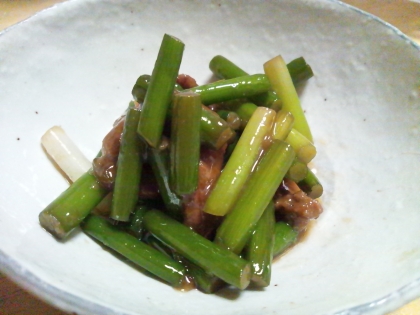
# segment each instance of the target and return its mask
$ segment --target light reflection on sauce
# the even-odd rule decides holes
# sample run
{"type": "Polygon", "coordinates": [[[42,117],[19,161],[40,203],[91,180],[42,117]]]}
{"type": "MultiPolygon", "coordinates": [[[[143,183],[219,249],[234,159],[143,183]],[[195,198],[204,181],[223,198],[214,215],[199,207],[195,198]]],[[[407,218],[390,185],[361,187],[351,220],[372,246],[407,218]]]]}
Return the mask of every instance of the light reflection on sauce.
{"type": "Polygon", "coordinates": [[[188,276],[184,276],[180,285],[179,286],[174,288],[175,289],[178,291],[183,292],[188,292],[192,290],[196,289],[196,287],[194,283],[193,279],[188,276]]]}

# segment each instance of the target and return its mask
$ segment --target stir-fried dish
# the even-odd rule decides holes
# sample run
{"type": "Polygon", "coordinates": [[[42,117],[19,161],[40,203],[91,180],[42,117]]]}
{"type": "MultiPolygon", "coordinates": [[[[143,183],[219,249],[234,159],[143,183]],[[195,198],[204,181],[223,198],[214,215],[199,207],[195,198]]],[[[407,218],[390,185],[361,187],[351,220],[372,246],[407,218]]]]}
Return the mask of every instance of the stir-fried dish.
{"type": "MultiPolygon", "coordinates": [[[[322,209],[317,199],[322,195],[323,187],[309,166],[316,153],[311,133],[295,87],[313,76],[311,68],[302,56],[286,64],[280,55],[264,63],[264,74],[249,74],[224,57],[216,56],[210,62],[210,69],[219,80],[201,86],[189,75],[179,73],[184,47],[182,41],[165,34],[152,74],[139,76],[132,90],[133,99],[124,114],[118,118],[103,140],[101,149],[90,168],[68,176],[73,182],[69,188],[47,206],[39,215],[40,224],[58,239],[63,239],[79,226],[88,235],[178,289],[193,285],[203,292],[210,293],[229,285],[245,290],[249,285],[262,287],[270,285],[272,259],[292,246],[306,230],[309,222],[321,215],[322,209]]],[[[65,174],[69,165],[57,162],[65,174]]]]}

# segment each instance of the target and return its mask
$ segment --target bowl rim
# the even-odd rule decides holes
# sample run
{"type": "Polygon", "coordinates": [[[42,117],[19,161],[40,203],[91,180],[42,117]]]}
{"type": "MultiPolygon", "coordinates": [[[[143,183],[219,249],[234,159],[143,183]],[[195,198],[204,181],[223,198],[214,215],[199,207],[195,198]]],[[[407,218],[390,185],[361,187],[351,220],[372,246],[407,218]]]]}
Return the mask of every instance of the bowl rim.
{"type": "MultiPolygon", "coordinates": [[[[0,272],[8,278],[35,296],[48,303],[62,310],[69,312],[76,312],[79,314],[92,314],[129,315],[129,313],[114,310],[110,308],[55,287],[51,285],[21,265],[14,259],[8,256],[4,251],[0,249],[0,272]]],[[[403,306],[413,300],[420,297],[420,277],[388,294],[373,301],[341,310],[330,315],[355,315],[377,310],[382,307],[391,308],[396,309],[403,306]]],[[[399,37],[409,43],[420,52],[420,45],[391,24],[374,15],[339,0],[320,0],[340,5],[356,12],[383,25],[399,37]]],[[[0,37],[21,24],[26,23],[46,11],[53,10],[75,0],[68,0],[63,2],[57,3],[50,7],[44,9],[27,18],[0,31],[0,37]]]]}

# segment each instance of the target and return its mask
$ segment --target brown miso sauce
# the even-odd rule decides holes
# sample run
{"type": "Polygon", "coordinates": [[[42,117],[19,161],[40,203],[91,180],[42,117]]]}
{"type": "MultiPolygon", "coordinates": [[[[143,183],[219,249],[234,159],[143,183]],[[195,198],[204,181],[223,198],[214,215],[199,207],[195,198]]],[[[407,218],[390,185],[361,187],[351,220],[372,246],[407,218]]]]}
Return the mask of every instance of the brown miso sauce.
{"type": "Polygon", "coordinates": [[[196,289],[196,287],[194,281],[191,276],[187,275],[185,275],[182,280],[180,285],[176,287],[173,288],[177,290],[177,291],[184,292],[188,292],[192,290],[196,289]]]}

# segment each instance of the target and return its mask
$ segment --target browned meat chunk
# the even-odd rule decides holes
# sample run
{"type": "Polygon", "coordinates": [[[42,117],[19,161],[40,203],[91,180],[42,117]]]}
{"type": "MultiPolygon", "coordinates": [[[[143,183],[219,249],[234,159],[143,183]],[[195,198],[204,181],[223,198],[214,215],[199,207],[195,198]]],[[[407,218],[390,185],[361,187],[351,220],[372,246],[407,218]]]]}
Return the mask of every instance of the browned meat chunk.
{"type": "Polygon", "coordinates": [[[177,78],[177,83],[184,89],[189,89],[198,86],[198,85],[195,80],[195,79],[188,75],[183,74],[179,74],[177,78]]]}
{"type": "Polygon", "coordinates": [[[288,179],[284,179],[274,198],[275,206],[277,213],[277,217],[278,217],[294,225],[295,229],[301,230],[305,229],[309,220],[317,218],[322,212],[322,208],[318,201],[313,199],[308,196],[300,189],[296,183],[288,179]]]}
{"type": "Polygon", "coordinates": [[[197,190],[193,193],[184,197],[184,224],[203,236],[208,238],[212,238],[214,231],[221,222],[222,217],[214,216],[203,212],[204,205],[220,174],[222,167],[224,154],[227,146],[223,146],[220,150],[214,150],[207,148],[202,148],[200,153],[199,174],[199,181],[197,190]]]}
{"type": "Polygon", "coordinates": [[[109,133],[105,137],[102,143],[102,147],[101,156],[94,159],[93,162],[93,172],[99,182],[106,188],[111,189],[115,179],[116,169],[116,165],[118,157],[120,145],[120,141],[123,130],[125,119],[124,115],[115,122],[113,127],[109,133]]]}

